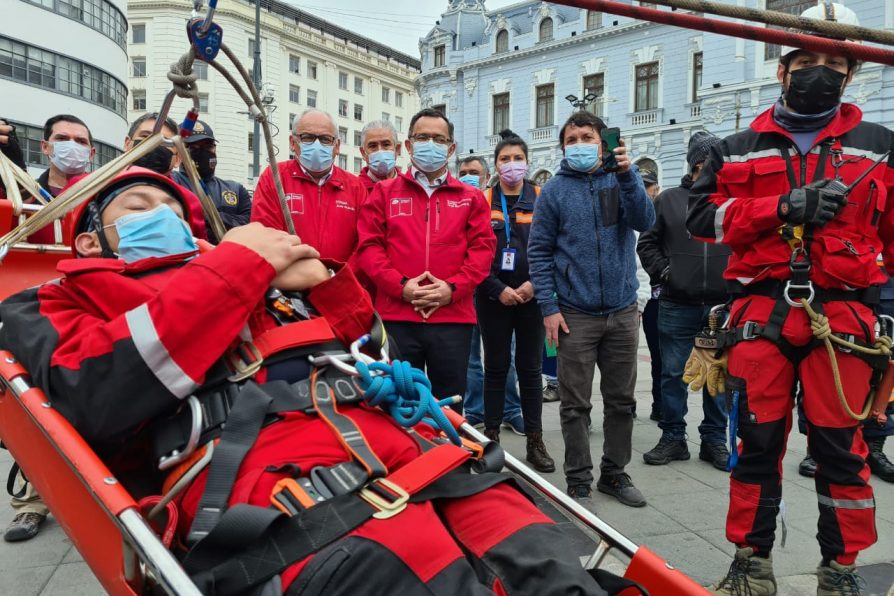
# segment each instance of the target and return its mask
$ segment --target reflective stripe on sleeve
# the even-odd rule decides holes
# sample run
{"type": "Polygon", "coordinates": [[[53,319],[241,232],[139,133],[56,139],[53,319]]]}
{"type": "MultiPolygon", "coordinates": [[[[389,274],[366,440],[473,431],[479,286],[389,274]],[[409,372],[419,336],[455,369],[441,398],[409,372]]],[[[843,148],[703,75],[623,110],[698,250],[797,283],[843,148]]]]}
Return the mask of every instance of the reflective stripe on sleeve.
{"type": "Polygon", "coordinates": [[[178,398],[182,399],[192,394],[199,385],[181,369],[179,365],[174,361],[160,339],[150,314],[147,303],[127,312],[125,316],[132,340],[143,360],[146,365],[166,388],[178,398]]]}
{"type": "Polygon", "coordinates": [[[714,224],[715,230],[715,240],[719,243],[723,241],[724,236],[723,223],[726,211],[731,204],[737,199],[734,198],[730,198],[721,205],[717,210],[715,214],[714,224]]]}

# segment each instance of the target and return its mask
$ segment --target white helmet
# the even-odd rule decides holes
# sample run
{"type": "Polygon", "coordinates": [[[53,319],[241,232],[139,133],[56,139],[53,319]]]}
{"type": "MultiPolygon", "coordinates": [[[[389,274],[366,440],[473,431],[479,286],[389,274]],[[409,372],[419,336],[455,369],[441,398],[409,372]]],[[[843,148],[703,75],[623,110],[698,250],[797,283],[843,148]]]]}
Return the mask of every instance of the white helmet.
{"type": "MultiPolygon", "coordinates": [[[[859,26],[859,20],[855,12],[840,3],[829,0],[817,0],[817,5],[809,8],[803,11],[800,16],[806,18],[836,22],[844,25],[859,26]]],[[[783,62],[791,54],[799,50],[801,48],[786,46],[782,46],[780,56],[780,62],[783,62]]],[[[861,43],[861,40],[847,39],[845,41],[857,43],[861,43]]],[[[792,30],[795,32],[802,33],[800,30],[792,30]]]]}

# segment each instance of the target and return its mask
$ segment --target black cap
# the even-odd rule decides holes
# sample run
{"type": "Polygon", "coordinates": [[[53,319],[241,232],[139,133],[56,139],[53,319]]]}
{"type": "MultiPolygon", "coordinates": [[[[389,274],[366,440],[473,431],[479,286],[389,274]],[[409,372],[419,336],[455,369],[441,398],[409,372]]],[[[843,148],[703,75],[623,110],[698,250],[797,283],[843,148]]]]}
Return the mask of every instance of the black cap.
{"type": "Polygon", "coordinates": [[[658,183],[657,178],[655,173],[651,171],[647,170],[641,173],[641,177],[645,186],[653,185],[658,183]]]}
{"type": "Polygon", "coordinates": [[[189,144],[205,140],[211,140],[216,142],[212,129],[207,123],[198,119],[194,127],[192,135],[185,139],[186,143],[189,144]]]}

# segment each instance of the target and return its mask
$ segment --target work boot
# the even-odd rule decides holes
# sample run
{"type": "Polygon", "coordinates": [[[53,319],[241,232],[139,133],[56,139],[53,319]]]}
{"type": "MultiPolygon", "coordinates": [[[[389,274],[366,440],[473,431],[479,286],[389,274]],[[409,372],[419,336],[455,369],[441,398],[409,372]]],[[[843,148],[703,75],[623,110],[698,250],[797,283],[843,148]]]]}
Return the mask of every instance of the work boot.
{"type": "Polygon", "coordinates": [[[4,540],[7,542],[15,542],[29,540],[38,534],[41,524],[45,521],[46,516],[34,512],[18,513],[4,532],[4,540]]]}
{"type": "Polygon", "coordinates": [[[652,465],[664,465],[669,463],[674,460],[686,460],[690,459],[690,454],[685,440],[673,440],[662,437],[657,445],[651,450],[643,454],[643,458],[646,463],[652,465]]]}
{"type": "Polygon", "coordinates": [[[498,444],[500,443],[500,429],[499,427],[495,429],[485,429],[484,434],[489,440],[494,442],[498,444]]]}
{"type": "Polygon", "coordinates": [[[755,556],[752,548],[739,548],[727,574],[720,582],[709,589],[712,594],[728,596],[773,596],[778,592],[772,566],[772,557],[766,558],[755,556]]]}
{"type": "Polygon", "coordinates": [[[546,387],[543,390],[543,402],[547,402],[546,403],[559,401],[559,397],[558,384],[548,383],[546,387]]]}
{"type": "Polygon", "coordinates": [[[597,488],[600,492],[613,496],[620,502],[625,505],[632,507],[644,507],[647,503],[643,495],[633,484],[629,475],[625,473],[620,474],[602,475],[597,483],[597,488]]]}
{"type": "Polygon", "coordinates": [[[894,464],[888,459],[883,450],[886,436],[865,439],[870,451],[869,452],[866,461],[872,473],[877,476],[885,482],[894,483],[894,464]]]}
{"type": "Polygon", "coordinates": [[[818,584],[817,589],[817,596],[858,596],[862,595],[861,588],[865,587],[865,581],[858,575],[855,564],[849,565],[842,565],[832,559],[828,566],[820,565],[817,569],[818,584]]]}
{"type": "Polygon", "coordinates": [[[530,432],[525,436],[527,437],[526,446],[526,459],[533,467],[538,472],[550,473],[555,471],[555,464],[553,459],[549,456],[542,438],[542,432],[530,432]]]}
{"type": "Polygon", "coordinates": [[[570,485],[567,489],[567,494],[575,500],[581,503],[590,503],[592,500],[592,490],[589,485],[581,484],[576,485],[570,485]]]}
{"type": "Polygon", "coordinates": [[[724,443],[708,443],[702,442],[700,446],[699,459],[710,463],[718,470],[726,471],[730,453],[724,443]]]}
{"type": "Polygon", "coordinates": [[[799,474],[803,476],[812,478],[815,477],[816,469],[816,463],[812,456],[808,452],[804,458],[800,463],[798,469],[799,474]]]}

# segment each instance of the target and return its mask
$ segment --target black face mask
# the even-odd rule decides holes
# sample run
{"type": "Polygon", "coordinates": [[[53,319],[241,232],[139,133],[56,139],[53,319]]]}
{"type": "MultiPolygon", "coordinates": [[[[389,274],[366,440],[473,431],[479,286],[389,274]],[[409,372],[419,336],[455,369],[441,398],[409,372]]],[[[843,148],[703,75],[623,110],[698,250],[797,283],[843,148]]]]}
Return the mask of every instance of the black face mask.
{"type": "Polygon", "coordinates": [[[790,78],[788,89],[784,94],[786,106],[798,113],[807,115],[818,114],[831,110],[841,102],[842,87],[847,75],[823,65],[800,69],[789,72],[790,78]]]}
{"type": "MultiPolygon", "coordinates": [[[[170,172],[174,155],[169,149],[162,145],[153,150],[152,152],[136,161],[134,165],[146,168],[161,174],[166,175],[170,172]]],[[[137,142],[134,146],[139,145],[137,142]]]]}
{"type": "Polygon", "coordinates": [[[197,168],[199,174],[202,179],[211,178],[214,174],[217,161],[216,156],[211,150],[203,148],[190,150],[190,155],[197,168]]]}

